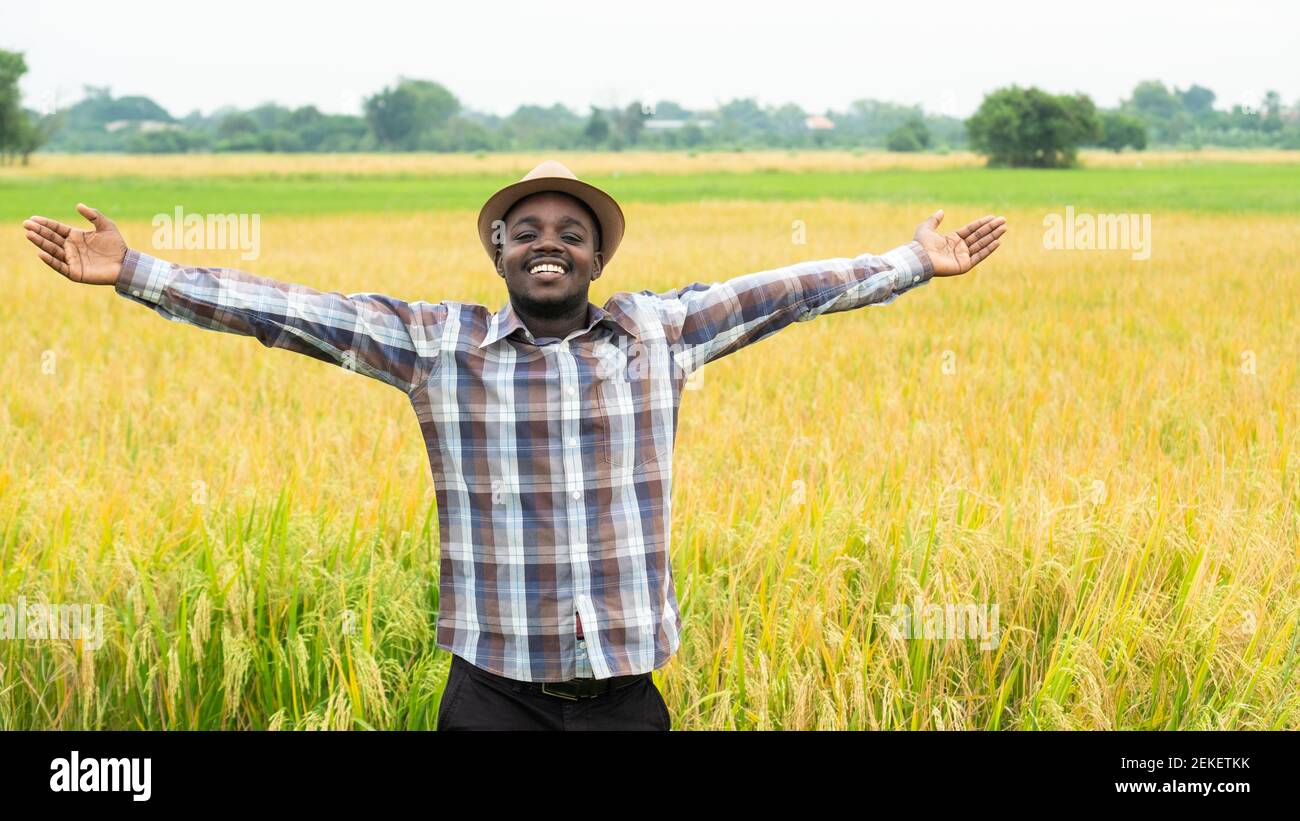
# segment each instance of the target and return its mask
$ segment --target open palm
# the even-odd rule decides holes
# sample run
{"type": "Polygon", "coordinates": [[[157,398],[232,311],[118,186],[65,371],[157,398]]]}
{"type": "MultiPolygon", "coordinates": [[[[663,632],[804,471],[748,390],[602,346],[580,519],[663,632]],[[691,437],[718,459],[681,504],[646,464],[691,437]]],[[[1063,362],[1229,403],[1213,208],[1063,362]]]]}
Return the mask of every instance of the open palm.
{"type": "Polygon", "coordinates": [[[1000,237],[1007,231],[1006,218],[988,215],[974,221],[954,232],[944,235],[939,234],[937,230],[945,212],[939,210],[917,228],[914,237],[932,258],[934,276],[948,276],[964,274],[999,247],[1000,237]]]}
{"type": "Polygon", "coordinates": [[[39,216],[24,221],[28,240],[37,246],[40,259],[47,265],[74,282],[90,284],[113,284],[118,277],[127,247],[115,224],[97,210],[79,203],[76,208],[95,228],[90,231],[75,229],[58,221],[39,216]]]}

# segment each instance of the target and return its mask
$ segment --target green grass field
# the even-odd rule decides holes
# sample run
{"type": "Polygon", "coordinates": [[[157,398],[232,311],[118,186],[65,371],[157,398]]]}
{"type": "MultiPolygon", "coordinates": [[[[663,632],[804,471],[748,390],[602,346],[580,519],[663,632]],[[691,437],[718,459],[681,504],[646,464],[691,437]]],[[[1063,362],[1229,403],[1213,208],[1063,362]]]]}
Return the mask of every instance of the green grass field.
{"type": "MultiPolygon", "coordinates": [[[[1071,204],[1078,208],[1117,211],[1189,210],[1216,213],[1295,213],[1300,210],[1300,165],[1215,164],[1078,170],[1023,170],[968,168],[933,170],[885,170],[862,173],[799,172],[709,173],[694,175],[632,174],[591,178],[624,203],[686,203],[705,199],[765,201],[828,199],[855,202],[972,204],[994,209],[1071,204]]],[[[75,177],[0,179],[0,219],[22,219],[34,213],[66,214],[77,201],[91,202],[114,217],[146,219],[163,210],[158,203],[181,205],[185,210],[203,213],[250,212],[288,216],[335,213],[400,212],[473,208],[480,204],[484,194],[512,181],[509,176],[465,174],[377,177],[316,174],[285,177],[80,179],[75,177]]]]}

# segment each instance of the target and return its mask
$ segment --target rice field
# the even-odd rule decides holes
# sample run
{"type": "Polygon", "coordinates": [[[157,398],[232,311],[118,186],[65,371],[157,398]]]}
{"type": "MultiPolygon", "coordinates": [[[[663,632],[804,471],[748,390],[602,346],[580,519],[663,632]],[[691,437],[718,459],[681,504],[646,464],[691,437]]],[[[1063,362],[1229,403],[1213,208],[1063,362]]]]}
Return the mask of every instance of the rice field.
{"type": "MultiPolygon", "coordinates": [[[[1300,207],[1258,170],[1286,178],[1300,167],[1269,156],[1211,164],[1224,183],[1184,209],[1138,185],[1121,192],[1130,204],[1151,197],[1152,256],[1143,262],[1124,250],[1052,250],[1042,244],[1044,215],[1064,207],[1050,171],[1016,178],[1024,194],[1008,206],[992,184],[985,202],[745,195],[746,185],[799,172],[837,173],[868,186],[877,171],[916,176],[963,173],[974,191],[986,170],[938,156],[901,170],[886,156],[779,156],[727,155],[707,171],[736,177],[726,195],[688,200],[627,199],[628,236],[591,298],[598,303],[615,290],[663,289],[813,259],[885,250],[908,239],[918,222],[942,204],[950,227],[996,208],[1012,225],[1000,251],[968,276],[933,282],[887,306],[819,317],[706,367],[702,388],[685,394],[676,453],[672,561],[685,625],[681,650],[656,676],[679,729],[1300,729],[1300,481],[1298,475],[1300,207]],[[898,605],[998,608],[994,638],[898,635],[898,605]],[[806,244],[792,242],[795,220],[806,226],[806,244]]],[[[286,174],[343,173],[332,158],[143,158],[35,158],[31,168],[0,170],[0,212],[22,212],[0,236],[0,331],[0,602],[104,603],[106,641],[0,639],[0,729],[433,728],[450,657],[434,647],[439,542],[433,488],[416,421],[402,393],[339,368],[240,338],[167,322],[105,288],[72,285],[31,254],[19,222],[33,210],[71,222],[74,200],[55,213],[27,207],[37,187],[94,178],[110,193],[119,174],[135,179],[120,226],[131,245],[149,251],[148,211],[171,212],[170,185],[212,178],[272,192],[286,174]]],[[[237,267],[319,288],[501,304],[506,298],[472,231],[476,207],[342,211],[335,200],[312,212],[261,211],[261,257],[242,262],[237,251],[157,251],[173,261],[237,267]]],[[[536,158],[517,156],[351,158],[337,196],[384,174],[428,175],[430,187],[481,174],[518,175],[536,158]]],[[[564,160],[580,174],[684,177],[679,158],[605,155],[564,160]]],[[[1196,158],[1142,159],[1194,177],[1196,158]]]]}

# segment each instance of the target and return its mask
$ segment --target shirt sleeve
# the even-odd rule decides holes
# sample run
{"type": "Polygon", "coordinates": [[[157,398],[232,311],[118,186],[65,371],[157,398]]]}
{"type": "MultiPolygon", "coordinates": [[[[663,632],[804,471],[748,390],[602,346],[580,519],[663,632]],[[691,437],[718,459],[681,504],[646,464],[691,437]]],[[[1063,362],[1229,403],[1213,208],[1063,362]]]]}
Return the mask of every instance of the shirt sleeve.
{"type": "Polygon", "coordinates": [[[758,341],[797,321],[806,321],[823,314],[850,310],[868,305],[884,305],[893,302],[900,294],[929,282],[933,274],[932,260],[919,242],[914,241],[881,255],[866,253],[853,258],[838,258],[798,263],[787,267],[754,273],[711,284],[695,284],[654,295],[664,302],[667,323],[678,330],[679,362],[687,372],[758,341]]]}
{"type": "Polygon", "coordinates": [[[262,345],[294,351],[380,380],[409,393],[420,385],[437,350],[437,338],[447,309],[443,303],[409,302],[378,294],[322,292],[303,285],[281,282],[234,269],[179,266],[129,248],[115,286],[120,295],[151,308],[164,317],[206,329],[255,337],[262,345]]]}

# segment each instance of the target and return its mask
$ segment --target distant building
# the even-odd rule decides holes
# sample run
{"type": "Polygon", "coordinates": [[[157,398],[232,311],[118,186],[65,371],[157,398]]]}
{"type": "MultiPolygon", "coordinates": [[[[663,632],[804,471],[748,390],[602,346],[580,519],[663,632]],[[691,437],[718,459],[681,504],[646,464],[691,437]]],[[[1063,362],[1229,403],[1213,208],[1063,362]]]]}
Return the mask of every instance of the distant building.
{"type": "Polygon", "coordinates": [[[814,115],[806,118],[804,122],[805,126],[808,130],[831,130],[835,127],[833,121],[826,117],[821,115],[814,115]]]}
{"type": "Polygon", "coordinates": [[[112,133],[131,126],[137,126],[139,131],[143,133],[172,130],[179,130],[183,127],[178,124],[152,120],[119,120],[106,123],[104,127],[106,131],[112,133]]]}
{"type": "Polygon", "coordinates": [[[679,129],[689,124],[693,124],[701,128],[707,128],[713,126],[713,121],[709,120],[654,119],[646,119],[643,124],[645,128],[655,130],[674,130],[679,129]]]}

